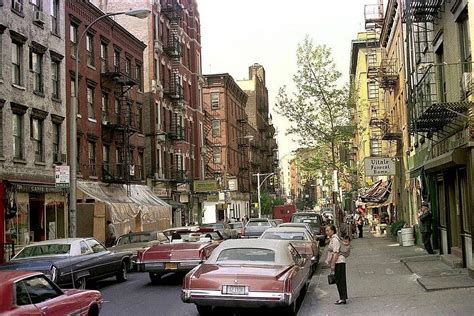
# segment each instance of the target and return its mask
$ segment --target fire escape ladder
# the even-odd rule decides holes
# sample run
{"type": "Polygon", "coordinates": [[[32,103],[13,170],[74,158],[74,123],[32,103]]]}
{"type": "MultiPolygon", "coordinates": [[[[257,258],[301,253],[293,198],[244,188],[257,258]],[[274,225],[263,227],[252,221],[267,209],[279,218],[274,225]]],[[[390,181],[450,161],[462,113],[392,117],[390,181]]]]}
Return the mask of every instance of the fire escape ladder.
{"type": "Polygon", "coordinates": [[[203,153],[205,164],[205,178],[215,178],[216,174],[220,173],[222,171],[216,165],[213,161],[213,147],[221,147],[221,143],[220,143],[218,138],[213,137],[212,132],[212,124],[213,116],[209,112],[205,110],[204,117],[204,137],[205,141],[203,153]]]}

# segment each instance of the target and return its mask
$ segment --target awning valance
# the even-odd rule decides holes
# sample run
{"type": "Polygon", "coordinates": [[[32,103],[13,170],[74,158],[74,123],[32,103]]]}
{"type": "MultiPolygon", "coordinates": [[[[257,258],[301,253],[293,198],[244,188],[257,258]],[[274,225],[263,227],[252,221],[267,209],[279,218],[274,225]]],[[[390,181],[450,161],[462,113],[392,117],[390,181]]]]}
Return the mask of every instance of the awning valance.
{"type": "Polygon", "coordinates": [[[374,184],[374,185],[366,194],[361,196],[360,199],[362,202],[369,203],[369,202],[376,203],[382,203],[386,201],[390,195],[392,183],[392,179],[388,179],[390,180],[384,181],[381,180],[374,184]]]}

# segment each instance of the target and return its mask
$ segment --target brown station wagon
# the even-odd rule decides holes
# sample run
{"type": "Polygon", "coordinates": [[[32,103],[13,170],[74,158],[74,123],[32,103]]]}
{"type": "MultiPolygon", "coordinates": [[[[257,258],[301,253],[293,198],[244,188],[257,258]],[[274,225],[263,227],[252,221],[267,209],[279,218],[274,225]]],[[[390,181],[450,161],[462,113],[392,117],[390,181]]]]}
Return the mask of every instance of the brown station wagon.
{"type": "Polygon", "coordinates": [[[285,315],[297,315],[297,298],[308,288],[311,272],[311,261],[300,255],[293,245],[289,241],[281,240],[270,241],[261,239],[237,239],[222,242],[205,262],[188,273],[183,281],[182,298],[183,302],[196,304],[199,314],[204,315],[211,313],[214,307],[232,307],[236,308],[245,307],[255,308],[266,307],[276,307],[284,309],[285,315]]]}

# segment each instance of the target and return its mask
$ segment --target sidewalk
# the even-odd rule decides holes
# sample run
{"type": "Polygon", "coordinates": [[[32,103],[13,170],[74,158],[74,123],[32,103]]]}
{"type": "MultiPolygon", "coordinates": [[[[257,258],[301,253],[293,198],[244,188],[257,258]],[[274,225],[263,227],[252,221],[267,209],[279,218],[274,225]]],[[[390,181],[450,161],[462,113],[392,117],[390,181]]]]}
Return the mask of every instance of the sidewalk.
{"type": "Polygon", "coordinates": [[[453,276],[458,279],[448,284],[448,289],[462,281],[474,285],[471,279],[460,270],[456,271],[447,270],[439,261],[416,261],[420,258],[426,257],[424,250],[418,247],[401,247],[396,243],[385,237],[375,237],[365,230],[365,238],[353,240],[351,254],[347,261],[348,294],[349,298],[347,305],[333,305],[338,298],[336,285],[328,285],[327,280],[328,268],[324,266],[325,251],[300,310],[299,315],[431,315],[446,315],[450,314],[463,315],[472,315],[474,310],[474,287],[432,291],[428,291],[417,281],[421,277],[440,287],[453,276]],[[436,277],[444,277],[445,279],[433,279],[436,277]],[[407,264],[401,262],[402,257],[407,264]]]}

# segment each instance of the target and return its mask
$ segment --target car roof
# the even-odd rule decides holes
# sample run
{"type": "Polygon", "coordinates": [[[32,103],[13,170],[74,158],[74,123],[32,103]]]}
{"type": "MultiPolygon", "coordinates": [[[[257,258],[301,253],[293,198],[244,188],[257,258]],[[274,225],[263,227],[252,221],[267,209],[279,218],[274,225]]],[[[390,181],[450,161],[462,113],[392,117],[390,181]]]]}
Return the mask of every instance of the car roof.
{"type": "Polygon", "coordinates": [[[306,233],[309,231],[304,227],[283,227],[279,226],[281,227],[276,227],[267,229],[265,232],[301,232],[306,233]]]}
{"type": "Polygon", "coordinates": [[[292,222],[288,223],[282,223],[277,226],[279,227],[308,227],[309,225],[309,223],[295,223],[292,222]]]}
{"type": "MultiPolygon", "coordinates": [[[[216,264],[220,253],[225,250],[231,249],[242,248],[253,248],[266,249],[271,250],[275,252],[275,265],[288,265],[295,264],[291,255],[288,250],[288,246],[291,242],[287,240],[273,240],[270,242],[264,239],[229,239],[224,241],[214,250],[209,258],[205,263],[212,264],[216,264]]],[[[258,264],[262,264],[259,261],[258,264]]]]}
{"type": "Polygon", "coordinates": [[[92,237],[90,238],[69,238],[57,239],[41,241],[35,242],[26,246],[25,247],[41,245],[58,244],[71,244],[75,242],[77,242],[88,239],[92,239],[92,237]]]}
{"type": "Polygon", "coordinates": [[[20,279],[25,279],[23,278],[39,275],[43,275],[43,273],[39,272],[30,271],[14,270],[0,270],[0,284],[3,284],[7,282],[14,282],[20,279]]]}
{"type": "Polygon", "coordinates": [[[263,218],[250,218],[249,221],[268,221],[271,219],[263,218]]]}

